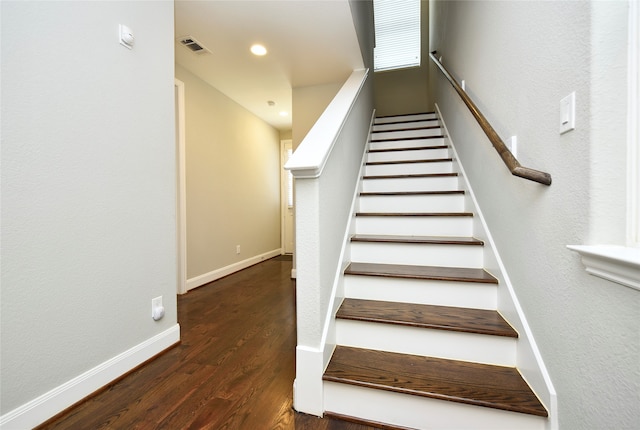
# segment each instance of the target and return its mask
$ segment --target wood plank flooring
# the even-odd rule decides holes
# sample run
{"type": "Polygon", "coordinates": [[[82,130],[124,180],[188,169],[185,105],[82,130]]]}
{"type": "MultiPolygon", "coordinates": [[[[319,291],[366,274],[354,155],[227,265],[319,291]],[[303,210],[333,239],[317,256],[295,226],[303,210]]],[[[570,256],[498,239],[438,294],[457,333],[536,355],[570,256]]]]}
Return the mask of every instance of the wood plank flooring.
{"type": "Polygon", "coordinates": [[[41,426],[37,429],[171,429],[326,430],[371,430],[376,428],[329,418],[323,419],[295,412],[292,408],[292,386],[295,375],[295,284],[290,278],[292,263],[283,258],[274,258],[178,297],[178,318],[181,328],[181,343],[88,399],[41,426]]]}

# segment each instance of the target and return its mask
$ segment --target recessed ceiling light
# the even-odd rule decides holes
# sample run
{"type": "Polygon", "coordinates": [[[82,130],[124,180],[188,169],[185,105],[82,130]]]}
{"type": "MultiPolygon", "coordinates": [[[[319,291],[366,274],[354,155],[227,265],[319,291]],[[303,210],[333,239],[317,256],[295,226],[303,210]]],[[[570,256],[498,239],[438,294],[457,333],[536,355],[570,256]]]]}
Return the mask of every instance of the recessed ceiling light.
{"type": "Polygon", "coordinates": [[[253,54],[259,56],[263,56],[267,54],[267,49],[262,45],[258,44],[254,44],[250,49],[253,54]]]}
{"type": "Polygon", "coordinates": [[[288,115],[288,112],[284,111],[282,111],[278,114],[281,116],[283,116],[283,117],[288,115]]]}

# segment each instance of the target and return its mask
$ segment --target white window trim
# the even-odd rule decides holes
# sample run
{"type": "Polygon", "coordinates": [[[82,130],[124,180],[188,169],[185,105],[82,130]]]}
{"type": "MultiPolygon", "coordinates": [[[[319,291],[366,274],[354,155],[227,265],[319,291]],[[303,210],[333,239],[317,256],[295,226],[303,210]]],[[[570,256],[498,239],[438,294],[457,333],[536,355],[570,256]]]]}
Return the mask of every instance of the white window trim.
{"type": "Polygon", "coordinates": [[[605,245],[567,245],[568,248],[580,254],[586,271],[590,274],[640,291],[640,150],[640,123],[638,119],[640,114],[640,54],[640,3],[632,0],[629,4],[629,8],[628,95],[628,141],[627,224],[627,246],[605,245]]]}
{"type": "Polygon", "coordinates": [[[621,246],[607,245],[567,245],[568,248],[579,253],[586,270],[590,274],[640,291],[640,248],[634,248],[621,246]]]}

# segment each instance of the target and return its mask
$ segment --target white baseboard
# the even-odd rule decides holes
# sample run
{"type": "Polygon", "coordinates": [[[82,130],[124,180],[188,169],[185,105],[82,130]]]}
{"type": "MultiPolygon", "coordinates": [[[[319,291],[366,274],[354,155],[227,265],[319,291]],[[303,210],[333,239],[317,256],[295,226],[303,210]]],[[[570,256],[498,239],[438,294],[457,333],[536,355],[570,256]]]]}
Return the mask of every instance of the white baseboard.
{"type": "Polygon", "coordinates": [[[250,258],[201,275],[197,276],[186,281],[186,287],[187,291],[224,277],[236,272],[244,269],[268,259],[278,256],[282,254],[282,248],[279,248],[250,258]]]}
{"type": "Polygon", "coordinates": [[[324,351],[320,349],[301,345],[296,346],[296,377],[293,390],[294,391],[293,406],[296,411],[320,417],[322,417],[324,411],[323,404],[323,385],[322,376],[324,369],[323,363],[324,357],[324,351]]]}
{"type": "Polygon", "coordinates": [[[0,417],[0,430],[19,430],[30,429],[42,423],[93,393],[176,343],[180,340],[180,327],[178,323],[170,328],[110,359],[59,386],[0,417]]]}

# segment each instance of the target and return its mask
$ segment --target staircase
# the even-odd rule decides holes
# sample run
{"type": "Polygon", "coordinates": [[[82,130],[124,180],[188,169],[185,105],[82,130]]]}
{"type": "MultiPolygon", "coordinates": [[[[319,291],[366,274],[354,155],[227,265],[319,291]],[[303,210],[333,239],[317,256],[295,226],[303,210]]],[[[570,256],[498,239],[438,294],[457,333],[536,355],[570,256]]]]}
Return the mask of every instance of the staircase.
{"type": "Polygon", "coordinates": [[[387,429],[546,429],[547,411],[515,368],[518,334],[497,310],[497,279],[483,269],[483,242],[473,237],[474,222],[452,156],[435,113],[377,118],[374,125],[355,217],[356,231],[350,242],[351,263],[344,272],[344,299],[336,314],[336,348],[323,377],[324,415],[387,429]]]}

